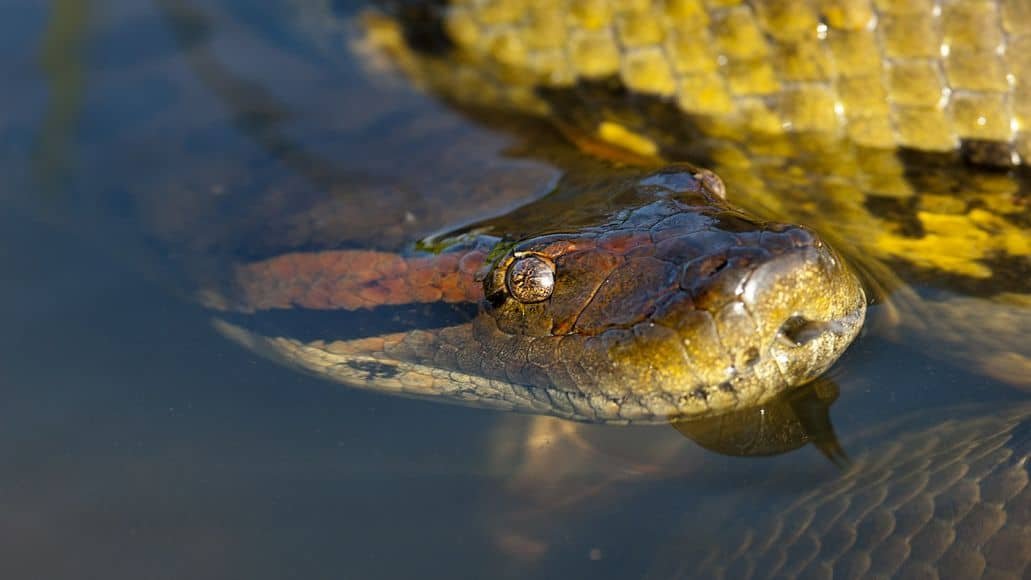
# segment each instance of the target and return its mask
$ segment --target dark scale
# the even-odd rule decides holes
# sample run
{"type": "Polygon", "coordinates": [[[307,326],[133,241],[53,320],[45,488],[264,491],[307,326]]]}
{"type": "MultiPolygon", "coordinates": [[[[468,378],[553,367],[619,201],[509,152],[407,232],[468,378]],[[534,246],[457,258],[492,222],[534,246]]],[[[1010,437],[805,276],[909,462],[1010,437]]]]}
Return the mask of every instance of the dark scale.
{"type": "Polygon", "coordinates": [[[432,56],[441,56],[454,49],[454,44],[444,28],[444,11],[448,3],[447,0],[385,0],[382,4],[384,9],[396,18],[401,25],[404,37],[408,45],[412,50],[432,56]]]}
{"type": "Polygon", "coordinates": [[[371,361],[349,361],[345,364],[354,370],[365,373],[365,380],[370,381],[378,379],[387,379],[395,377],[400,373],[399,369],[394,365],[371,361]]]}
{"type": "Polygon", "coordinates": [[[1020,164],[1021,160],[1011,143],[1005,142],[974,139],[964,139],[961,143],[960,152],[964,160],[968,163],[981,167],[1009,168],[1020,164]]]}

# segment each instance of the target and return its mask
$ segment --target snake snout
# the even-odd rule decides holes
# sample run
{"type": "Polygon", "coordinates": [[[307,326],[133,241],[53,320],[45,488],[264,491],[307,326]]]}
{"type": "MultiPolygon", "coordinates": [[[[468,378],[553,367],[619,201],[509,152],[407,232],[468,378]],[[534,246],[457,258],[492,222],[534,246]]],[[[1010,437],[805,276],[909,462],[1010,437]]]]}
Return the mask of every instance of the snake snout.
{"type": "Polygon", "coordinates": [[[740,299],[755,321],[762,349],[771,357],[787,384],[796,385],[811,380],[827,369],[839,358],[861,329],[865,317],[866,299],[860,282],[835,252],[806,229],[804,235],[794,234],[795,238],[805,239],[807,243],[769,248],[774,257],[753,269],[743,284],[740,299]]]}
{"type": "MultiPolygon", "coordinates": [[[[672,380],[663,388],[674,394],[679,390],[687,390],[679,412],[683,415],[698,415],[723,409],[759,404],[788,389],[815,379],[837,360],[860,331],[865,316],[866,300],[861,284],[839,256],[813,232],[800,226],[757,225],[753,232],[737,235],[738,243],[692,258],[681,266],[678,285],[682,295],[659,308],[653,320],[663,327],[672,330],[682,346],[688,366],[681,383],[672,380]]],[[[671,376],[678,375],[674,364],[666,369],[671,376]]],[[[652,356],[649,368],[659,365],[652,356]]],[[[650,336],[658,337],[661,333],[653,329],[650,336]]]]}

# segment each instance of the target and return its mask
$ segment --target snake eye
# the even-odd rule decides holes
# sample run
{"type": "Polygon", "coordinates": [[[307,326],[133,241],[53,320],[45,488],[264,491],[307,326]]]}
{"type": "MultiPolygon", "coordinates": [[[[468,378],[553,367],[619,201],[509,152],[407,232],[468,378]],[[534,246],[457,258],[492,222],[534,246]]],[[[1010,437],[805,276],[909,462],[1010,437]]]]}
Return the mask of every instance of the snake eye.
{"type": "Polygon", "coordinates": [[[553,262],[541,256],[530,254],[515,259],[508,268],[506,278],[506,285],[510,294],[521,303],[534,303],[543,301],[549,298],[553,293],[555,281],[555,266],[553,262]]]}

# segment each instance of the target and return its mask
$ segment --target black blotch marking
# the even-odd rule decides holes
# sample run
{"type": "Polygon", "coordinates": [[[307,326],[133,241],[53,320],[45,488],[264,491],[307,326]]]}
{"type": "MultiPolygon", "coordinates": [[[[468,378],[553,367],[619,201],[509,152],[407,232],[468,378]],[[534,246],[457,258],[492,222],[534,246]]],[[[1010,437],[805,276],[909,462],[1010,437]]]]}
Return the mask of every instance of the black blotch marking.
{"type": "Polygon", "coordinates": [[[373,361],[347,361],[346,366],[360,372],[365,372],[365,380],[370,381],[377,379],[388,379],[397,376],[400,372],[398,368],[394,365],[373,361]]]}
{"type": "Polygon", "coordinates": [[[898,148],[897,155],[906,170],[907,177],[919,178],[921,174],[933,174],[941,170],[954,170],[959,167],[966,171],[1004,171],[1012,167],[1009,156],[1010,145],[1002,143],[980,140],[966,140],[961,142],[960,147],[956,151],[942,152],[935,152],[925,151],[904,147],[898,148]],[[993,156],[997,156],[1002,149],[1006,151],[1007,161],[1006,165],[988,162],[993,156]],[[985,158],[982,162],[977,161],[981,157],[985,158]]]}
{"type": "Polygon", "coordinates": [[[636,93],[628,89],[617,76],[600,79],[579,81],[573,88],[539,88],[537,92],[542,99],[546,100],[554,111],[556,118],[569,119],[572,126],[583,128],[596,126],[603,121],[615,121],[633,130],[645,132],[655,141],[665,158],[677,160],[689,160],[700,167],[713,167],[713,159],[705,141],[706,133],[699,129],[698,117],[681,111],[673,100],[656,96],[636,93]]]}
{"type": "Polygon", "coordinates": [[[989,298],[1005,292],[1027,293],[1028,280],[1031,279],[1031,263],[1025,257],[1005,255],[991,257],[978,261],[993,271],[989,278],[978,278],[936,269],[925,269],[903,260],[888,260],[887,262],[900,277],[915,286],[921,296],[930,299],[947,299],[958,294],[975,297],[989,298]]]}
{"type": "Polygon", "coordinates": [[[448,0],[391,0],[383,3],[384,9],[396,19],[401,26],[403,35],[409,48],[417,52],[432,56],[443,56],[455,48],[454,43],[448,34],[444,26],[444,13],[448,0]]]}
{"type": "Polygon", "coordinates": [[[477,314],[480,308],[474,303],[449,304],[445,303],[431,303],[396,306],[388,306],[350,311],[338,309],[328,310],[297,308],[265,310],[250,314],[235,313],[221,316],[229,322],[239,325],[264,336],[283,336],[304,342],[319,341],[350,340],[391,333],[441,328],[470,322],[477,314]]]}
{"type": "Polygon", "coordinates": [[[899,148],[897,154],[907,169],[915,174],[924,173],[930,168],[953,169],[959,167],[969,171],[1007,171],[1014,168],[1013,159],[1014,145],[1008,142],[974,139],[962,139],[956,151],[939,152],[925,151],[904,147],[899,148]]]}
{"type": "Polygon", "coordinates": [[[922,224],[917,216],[917,204],[919,200],[916,196],[903,198],[869,195],[864,200],[864,206],[872,215],[899,225],[899,234],[910,238],[920,238],[926,234],[922,224]]]}
{"type": "Polygon", "coordinates": [[[719,390],[725,393],[734,393],[736,390],[733,385],[729,382],[723,382],[718,386],[719,390]]]}
{"type": "Polygon", "coordinates": [[[708,392],[703,387],[699,387],[691,391],[691,396],[696,399],[707,401],[708,399],[708,392]]]}
{"type": "Polygon", "coordinates": [[[1015,151],[1013,143],[975,139],[965,139],[961,141],[960,154],[966,163],[982,168],[1007,169],[1014,166],[1013,160],[1015,151]]]}
{"type": "MultiPolygon", "coordinates": [[[[1026,204],[1031,190],[1031,168],[1025,165],[1014,167],[1008,156],[1005,165],[1000,159],[998,164],[972,162],[962,151],[951,153],[935,153],[916,151],[909,149],[900,149],[897,154],[904,167],[904,176],[912,185],[916,192],[950,196],[968,200],[970,204],[967,209],[978,206],[979,200],[970,197],[972,183],[977,181],[980,175],[1006,175],[1017,184],[1017,191],[1013,194],[1015,203],[1026,204]]],[[[1029,226],[1031,212],[1027,211],[1007,216],[1013,222],[1023,226],[1029,226]]],[[[980,149],[990,148],[996,144],[992,142],[980,142],[980,149]]],[[[914,195],[913,203],[915,208],[916,199],[914,195]]]]}
{"type": "MultiPolygon", "coordinates": [[[[916,192],[947,196],[966,201],[965,211],[980,207],[988,211],[993,211],[982,200],[971,196],[970,185],[983,175],[1006,175],[1017,184],[1017,191],[1013,193],[1013,203],[1027,206],[1031,189],[1031,169],[1024,167],[974,165],[959,151],[951,153],[932,153],[900,148],[898,155],[905,168],[904,174],[916,192]]],[[[933,298],[945,291],[978,297],[989,297],[1004,292],[1026,292],[1028,278],[1031,274],[1031,267],[1025,258],[1001,253],[979,261],[992,270],[992,276],[988,278],[975,278],[936,269],[922,268],[904,260],[887,261],[903,279],[915,285],[923,296],[933,298]]],[[[900,224],[900,234],[916,238],[924,236],[925,232],[917,217],[920,195],[901,199],[868,195],[864,206],[873,214],[900,224]]],[[[1002,217],[1018,228],[1031,228],[1031,211],[1019,211],[1002,217]]],[[[973,143],[969,146],[988,151],[996,147],[989,142],[973,143]]]]}

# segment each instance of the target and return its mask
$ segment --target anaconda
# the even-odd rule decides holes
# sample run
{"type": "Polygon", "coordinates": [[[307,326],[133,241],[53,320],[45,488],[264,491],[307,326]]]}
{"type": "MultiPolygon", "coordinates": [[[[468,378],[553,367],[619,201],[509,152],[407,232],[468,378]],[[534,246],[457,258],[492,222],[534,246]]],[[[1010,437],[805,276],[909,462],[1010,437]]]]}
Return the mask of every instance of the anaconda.
{"type": "Polygon", "coordinates": [[[653,167],[674,160],[687,160],[715,171],[673,170],[609,171],[593,200],[572,177],[557,189],[582,197],[579,216],[553,215],[546,199],[508,218],[468,226],[458,235],[440,237],[402,258],[390,253],[337,251],[315,257],[287,256],[241,267],[225,305],[248,311],[297,307],[359,310],[403,303],[482,303],[481,316],[466,314],[472,322],[441,330],[405,330],[382,337],[313,342],[286,337],[263,337],[233,325],[222,326],[235,338],[306,368],[349,384],[588,420],[655,421],[707,415],[762,402],[785,387],[810,380],[839,355],[862,320],[854,287],[831,276],[807,291],[793,283],[769,294],[805,296],[808,312],[795,303],[768,310],[726,297],[745,290],[762,249],[741,260],[728,260],[727,247],[763,245],[762,236],[721,238],[708,228],[720,219],[672,217],[700,207],[689,196],[706,190],[705,203],[721,204],[712,194],[726,183],[730,199],[767,218],[813,224],[863,270],[875,294],[895,305],[903,329],[919,328],[949,346],[944,355],[1021,385],[1028,381],[1027,304],[1028,210],[1020,179],[962,163],[1003,166],[1023,163],[1022,62],[1016,54],[1023,41],[1019,3],[984,4],[977,8],[878,7],[863,2],[813,6],[793,17],[780,2],[710,6],[689,2],[585,3],[408,3],[365,15],[362,49],[383,53],[411,79],[461,107],[491,107],[544,116],[583,149],[631,165],[653,167]],[[1005,71],[1006,86],[989,83],[969,69],[970,58],[990,49],[1005,71]],[[967,38],[958,24],[970,11],[977,26],[999,33],[967,38]],[[903,42],[903,23],[930,22],[919,41],[903,42]],[[716,243],[703,252],[687,248],[702,231],[716,243]],[[939,94],[933,104],[913,101],[911,93],[931,93],[939,94]],[[704,288],[695,282],[721,273],[727,278],[704,288]],[[919,66],[937,71],[931,80],[912,73],[919,66]],[[647,196],[681,198],[651,206],[647,196]],[[669,290],[678,285],[690,298],[677,300],[669,290]],[[920,173],[909,169],[910,157],[920,157],[920,173]],[[928,281],[920,296],[908,284],[928,281]],[[593,251],[602,233],[611,239],[593,251]],[[530,285],[520,297],[512,285],[530,285]],[[676,310],[689,301],[690,316],[676,310]]]}
{"type": "MultiPolygon", "coordinates": [[[[968,321],[976,322],[976,325],[970,325],[961,328],[978,330],[977,325],[982,325],[979,330],[984,330],[985,326],[990,324],[994,320],[981,316],[977,316],[974,312],[974,310],[966,310],[968,321]]],[[[993,328],[1003,331],[1001,335],[997,336],[1000,345],[1004,346],[1011,349],[1021,345],[1013,343],[1011,339],[1007,342],[1006,337],[1011,337],[1011,334],[1008,335],[1004,333],[1011,333],[1012,329],[1007,327],[1004,323],[1000,323],[993,328]]],[[[941,175],[935,176],[936,178],[946,180],[954,176],[958,176],[963,177],[971,175],[975,177],[989,175],[976,172],[977,171],[959,170],[955,172],[946,172],[941,175]]],[[[966,296],[974,305],[989,305],[989,308],[984,311],[991,315],[995,313],[994,306],[995,303],[990,301],[982,301],[977,294],[972,293],[966,296]]],[[[382,378],[390,372],[389,367],[384,367],[368,366],[365,370],[366,375],[372,375],[371,378],[382,378]]],[[[834,214],[833,210],[835,206],[826,198],[818,198],[811,203],[816,204],[823,204],[826,210],[833,218],[834,214]]],[[[957,459],[960,466],[971,466],[976,460],[968,455],[965,455],[961,458],[957,459]]],[[[911,315],[913,313],[905,308],[912,306],[908,304],[903,304],[900,308],[901,314],[903,317],[903,321],[905,321],[905,316],[911,315]]],[[[995,208],[990,204],[978,203],[974,209],[979,209],[984,211],[988,211],[995,208]]],[[[1019,510],[1012,515],[1012,521],[1019,521],[1022,515],[1019,510]]],[[[953,320],[949,319],[942,320],[942,325],[946,328],[953,324],[953,320]]],[[[1012,200],[1015,199],[1019,201],[1019,197],[1014,197],[1011,195],[1007,197],[1003,196],[999,196],[995,199],[1008,199],[1012,200]]],[[[975,435],[971,436],[969,432],[959,432],[958,435],[966,438],[975,437],[975,435]]],[[[904,286],[896,286],[888,288],[895,292],[901,292],[904,286]]],[[[997,552],[994,554],[990,554],[989,557],[994,560],[1000,557],[1005,558],[1004,554],[1000,556],[997,552]]],[[[803,523],[806,514],[807,514],[804,503],[801,510],[799,510],[803,518],[803,523]]],[[[890,472],[884,472],[889,474],[885,476],[889,482],[895,481],[890,472]]],[[[885,217],[887,224],[894,224],[893,220],[888,218],[892,215],[888,213],[888,217],[885,217]]],[[[857,244],[863,244],[868,243],[860,238],[856,238],[855,240],[857,244]]],[[[895,554],[904,559],[909,555],[900,552],[895,554]]],[[[966,285],[960,285],[959,287],[973,288],[968,281],[966,285]]],[[[971,348],[970,351],[975,353],[980,352],[979,348],[971,348]]],[[[865,530],[861,537],[864,538],[869,538],[865,530]]],[[[793,546],[792,542],[786,542],[785,546],[793,546]]],[[[920,232],[914,232],[910,230],[907,234],[915,234],[920,232]]],[[[976,339],[976,333],[974,333],[970,340],[976,339]]],[[[734,193],[732,189],[730,198],[734,198],[734,193]]],[[[986,284],[980,287],[983,289],[991,284],[986,284]]],[[[940,527],[933,527],[934,531],[940,530],[940,527]]],[[[674,552],[678,549],[678,545],[673,547],[674,552]]],[[[868,465],[865,461],[865,459],[860,459],[864,462],[862,465],[868,465]]],[[[854,497],[851,493],[845,495],[848,497],[854,497]]],[[[932,269],[928,271],[933,273],[937,270],[932,269]]],[[[796,179],[800,179],[799,175],[795,175],[796,179]]],[[[784,202],[787,204],[791,203],[791,200],[784,202]]],[[[964,183],[968,181],[961,180],[960,183],[964,183]]],[[[950,459],[945,455],[945,461],[950,459]]],[[[912,237],[917,240],[917,235],[912,237]]],[[[905,279],[911,281],[910,277],[905,279]]],[[[969,559],[966,561],[973,561],[975,560],[969,559]]],[[[918,198],[922,204],[924,202],[918,198]]],[[[838,216],[834,218],[840,218],[840,214],[838,216]]],[[[919,453],[920,448],[916,449],[919,453]]],[[[799,211],[805,211],[804,208],[799,211]]],[[[691,175],[695,175],[693,171],[691,175]]],[[[975,178],[973,182],[977,182],[975,178]]],[[[957,187],[957,189],[961,189],[961,187],[957,187]]],[[[1019,302],[1015,302],[1015,304],[1019,304],[1019,302]]],[[[1017,473],[1021,473],[1018,469],[1017,473]]],[[[717,562],[718,566],[721,562],[717,562]]],[[[1018,468],[1021,466],[1018,463],[1018,468]]],[[[949,167],[952,169],[953,165],[949,167]]],[[[374,215],[373,219],[377,217],[374,215]]],[[[1019,375],[1012,375],[1019,377],[1019,375]]],[[[1011,194],[1014,192],[1008,192],[1011,194]]],[[[1009,429],[1007,426],[1005,429],[1009,429]]],[[[988,431],[992,431],[993,428],[988,431]]],[[[691,501],[690,497],[688,501],[691,501]]],[[[679,567],[679,561],[677,565],[679,567]]],[[[693,565],[694,560],[692,560],[693,565]]]]}
{"type": "Polygon", "coordinates": [[[1031,299],[1027,279],[1031,273],[1027,166],[1031,104],[1029,8],[1027,2],[872,2],[868,0],[805,2],[598,1],[576,2],[403,2],[391,9],[367,14],[360,24],[368,41],[411,80],[460,107],[512,109],[549,119],[584,149],[633,164],[655,165],[684,159],[713,171],[725,181],[730,201],[764,217],[811,225],[861,269],[878,300],[889,301],[902,334],[913,331],[936,340],[935,354],[1015,384],[1027,385],[1031,378],[1031,299]]]}

